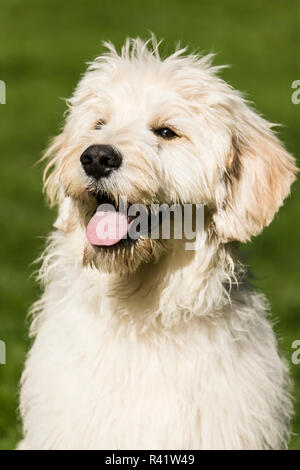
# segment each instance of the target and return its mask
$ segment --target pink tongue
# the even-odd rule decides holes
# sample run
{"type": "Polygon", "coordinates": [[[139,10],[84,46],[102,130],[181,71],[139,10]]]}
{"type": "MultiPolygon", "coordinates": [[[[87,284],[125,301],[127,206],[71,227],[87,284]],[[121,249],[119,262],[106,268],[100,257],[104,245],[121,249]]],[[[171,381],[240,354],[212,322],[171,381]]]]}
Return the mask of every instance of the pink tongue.
{"type": "Polygon", "coordinates": [[[91,219],[87,227],[86,231],[89,242],[94,245],[103,246],[110,246],[115,244],[121,240],[127,233],[129,228],[129,223],[128,219],[126,215],[122,213],[114,211],[97,211],[91,219]]]}

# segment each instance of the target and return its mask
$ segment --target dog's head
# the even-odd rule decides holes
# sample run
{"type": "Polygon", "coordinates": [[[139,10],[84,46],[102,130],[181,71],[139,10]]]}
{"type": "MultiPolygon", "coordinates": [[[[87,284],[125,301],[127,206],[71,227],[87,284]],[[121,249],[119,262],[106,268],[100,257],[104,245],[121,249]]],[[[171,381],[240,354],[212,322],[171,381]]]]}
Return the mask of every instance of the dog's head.
{"type": "MultiPolygon", "coordinates": [[[[138,40],[127,40],[119,56],[110,44],[107,53],[93,61],[69,102],[69,112],[63,132],[56,138],[46,153],[50,160],[46,169],[46,189],[51,202],[63,204],[65,213],[59,228],[66,231],[78,229],[85,231],[99,204],[110,203],[117,211],[113,218],[126,225],[126,221],[118,215],[119,198],[124,196],[130,205],[142,204],[148,207],[154,203],[203,204],[207,206],[208,230],[212,230],[223,243],[233,240],[247,241],[269,223],[289,192],[296,173],[295,161],[284,149],[271,130],[271,125],[253,111],[236,91],[217,76],[218,67],[211,66],[211,56],[184,55],[185,50],[179,50],[164,60],[160,58],[155,40],[150,44],[138,40]],[[69,201],[66,209],[66,197],[69,201]]],[[[85,237],[85,245],[82,249],[84,260],[106,270],[134,270],[143,262],[147,262],[158,256],[167,246],[166,242],[142,236],[135,240],[118,238],[109,244],[93,244],[85,237]]]]}

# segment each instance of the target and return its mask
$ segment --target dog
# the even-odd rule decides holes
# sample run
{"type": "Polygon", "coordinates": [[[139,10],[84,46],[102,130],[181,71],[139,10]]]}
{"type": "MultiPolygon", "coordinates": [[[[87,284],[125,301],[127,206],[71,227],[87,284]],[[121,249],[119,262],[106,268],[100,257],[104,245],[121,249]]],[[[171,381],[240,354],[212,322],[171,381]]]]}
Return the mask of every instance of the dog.
{"type": "Polygon", "coordinates": [[[283,147],[268,122],[254,111],[242,96],[218,76],[220,67],[212,65],[213,55],[202,56],[177,48],[172,55],[162,59],[159,44],[154,37],[148,41],[127,39],[119,54],[111,43],[105,43],[106,52],[91,63],[69,102],[65,126],[46,151],[45,189],[51,205],[59,205],[58,217],[44,253],[39,278],[44,287],[43,296],[33,307],[31,333],[34,338],[21,380],[20,405],[24,436],[19,449],[283,449],[287,447],[292,413],[288,367],[278,351],[277,341],[268,317],[268,305],[263,295],[253,291],[247,282],[246,271],[239,260],[237,242],[247,242],[269,224],[289,193],[297,171],[294,159],[283,147]],[[149,209],[152,204],[204,205],[204,229],[197,231],[193,250],[186,250],[186,239],[152,238],[143,234],[134,239],[124,237],[130,224],[129,218],[118,211],[120,197],[126,198],[129,208],[139,204],[149,209]],[[96,217],[107,220],[108,233],[112,219],[123,227],[121,233],[106,242],[100,235],[94,243],[96,217]],[[100,204],[111,204],[115,211],[96,211],[100,204]]]}

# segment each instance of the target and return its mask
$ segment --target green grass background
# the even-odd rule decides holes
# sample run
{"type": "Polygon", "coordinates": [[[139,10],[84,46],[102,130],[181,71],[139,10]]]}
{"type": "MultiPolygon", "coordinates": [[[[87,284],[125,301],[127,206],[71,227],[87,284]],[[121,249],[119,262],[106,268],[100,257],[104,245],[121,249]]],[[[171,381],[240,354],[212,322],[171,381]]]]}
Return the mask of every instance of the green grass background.
{"type": "MultiPolygon", "coordinates": [[[[0,208],[1,238],[0,279],[1,297],[0,338],[7,343],[7,365],[0,365],[0,449],[12,449],[20,437],[20,424],[16,414],[19,377],[28,345],[25,318],[29,306],[40,292],[30,276],[34,269],[31,262],[39,255],[55,214],[46,207],[41,191],[41,167],[33,164],[38,160],[50,137],[57,133],[65,107],[62,97],[69,97],[86,63],[102,51],[101,41],[109,39],[119,47],[126,36],[147,36],[150,29],[160,38],[165,38],[167,51],[178,40],[204,52],[217,52],[216,63],[225,63],[234,65],[223,73],[224,78],[237,88],[242,89],[270,121],[284,123],[280,134],[288,149],[297,156],[300,148],[300,107],[291,103],[291,82],[300,78],[299,60],[300,40],[300,4],[298,0],[194,0],[109,1],[83,0],[64,1],[58,0],[1,0],[0,17],[0,78],[7,83],[7,104],[0,106],[1,171],[0,176],[0,208]]],[[[300,366],[291,364],[291,342],[300,338],[299,217],[300,194],[295,184],[292,195],[272,224],[255,240],[244,248],[248,262],[256,277],[255,286],[265,292],[270,301],[281,347],[290,365],[295,384],[294,394],[296,411],[290,448],[300,450],[300,366]]]]}

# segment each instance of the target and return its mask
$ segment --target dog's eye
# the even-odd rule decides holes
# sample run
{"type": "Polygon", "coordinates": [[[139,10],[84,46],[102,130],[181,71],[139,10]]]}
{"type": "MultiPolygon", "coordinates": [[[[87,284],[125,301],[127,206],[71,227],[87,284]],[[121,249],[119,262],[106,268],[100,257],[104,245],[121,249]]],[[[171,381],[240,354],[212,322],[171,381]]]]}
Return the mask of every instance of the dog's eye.
{"type": "Polygon", "coordinates": [[[103,120],[100,119],[100,121],[99,119],[95,125],[95,128],[96,130],[101,129],[104,124],[105,124],[103,120]]]}
{"type": "Polygon", "coordinates": [[[169,128],[165,127],[161,127],[161,128],[154,129],[154,133],[164,139],[169,140],[179,136],[172,130],[169,128]]]}

